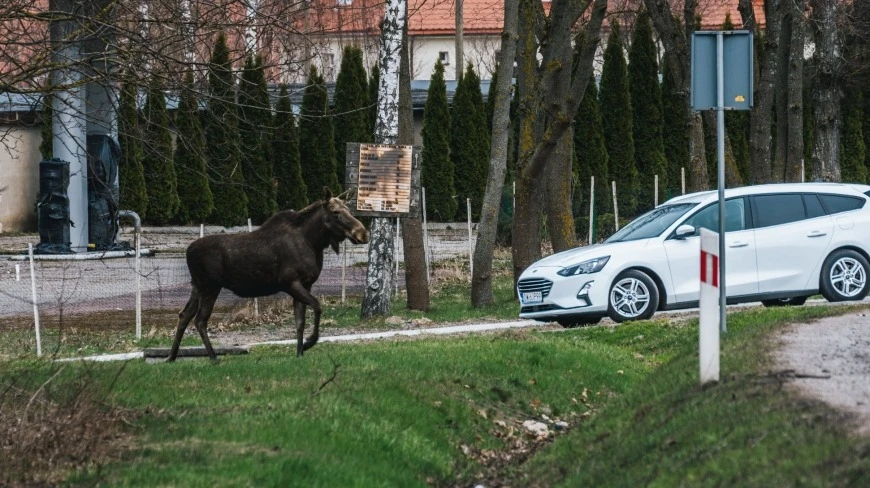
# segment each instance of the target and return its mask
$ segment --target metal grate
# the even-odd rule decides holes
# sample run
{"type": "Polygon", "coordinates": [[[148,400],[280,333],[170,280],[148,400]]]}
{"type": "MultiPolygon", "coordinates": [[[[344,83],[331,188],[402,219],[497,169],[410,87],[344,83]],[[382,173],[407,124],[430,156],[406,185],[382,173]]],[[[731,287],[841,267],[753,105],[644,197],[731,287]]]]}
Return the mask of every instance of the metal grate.
{"type": "Polygon", "coordinates": [[[546,298],[550,292],[553,282],[543,278],[527,278],[519,281],[517,285],[518,290],[520,293],[527,292],[542,292],[542,297],[546,298]]]}

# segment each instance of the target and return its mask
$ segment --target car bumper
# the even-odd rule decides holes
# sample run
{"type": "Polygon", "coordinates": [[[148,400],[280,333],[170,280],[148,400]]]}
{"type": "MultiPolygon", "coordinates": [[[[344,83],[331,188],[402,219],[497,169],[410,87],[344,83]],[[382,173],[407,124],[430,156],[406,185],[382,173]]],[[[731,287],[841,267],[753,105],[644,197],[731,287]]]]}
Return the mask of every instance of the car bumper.
{"type": "Polygon", "coordinates": [[[612,279],[608,274],[599,272],[594,274],[563,277],[556,274],[560,268],[545,269],[539,268],[534,275],[522,275],[518,281],[517,291],[521,307],[519,316],[526,319],[545,320],[569,316],[601,316],[606,314],[608,306],[608,289],[612,279]],[[524,293],[540,291],[542,295],[540,301],[523,301],[524,293]]]}

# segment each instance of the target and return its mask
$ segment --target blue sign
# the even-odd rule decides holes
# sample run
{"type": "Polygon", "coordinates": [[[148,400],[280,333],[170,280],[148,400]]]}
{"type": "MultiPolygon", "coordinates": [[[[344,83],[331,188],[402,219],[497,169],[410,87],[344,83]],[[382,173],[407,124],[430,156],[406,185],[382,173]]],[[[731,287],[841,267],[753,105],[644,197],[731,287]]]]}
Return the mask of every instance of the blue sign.
{"type": "Polygon", "coordinates": [[[717,109],[717,69],[719,58],[717,37],[722,36],[722,47],[723,109],[740,110],[750,110],[753,104],[753,33],[747,30],[736,31],[698,31],[693,34],[692,40],[691,63],[692,68],[691,79],[691,101],[693,110],[717,109]]]}

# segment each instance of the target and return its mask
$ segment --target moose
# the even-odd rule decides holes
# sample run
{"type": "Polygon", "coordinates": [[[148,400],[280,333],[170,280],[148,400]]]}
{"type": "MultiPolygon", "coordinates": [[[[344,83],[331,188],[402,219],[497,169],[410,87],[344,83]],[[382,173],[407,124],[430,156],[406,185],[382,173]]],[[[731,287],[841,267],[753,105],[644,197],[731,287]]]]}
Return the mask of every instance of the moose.
{"type": "Polygon", "coordinates": [[[324,187],[322,198],[299,211],[285,210],[275,213],[257,229],[249,233],[211,235],[197,239],[187,247],[186,256],[192,287],[190,298],[179,314],[179,321],[167,363],[176,359],[182,338],[190,321],[196,316],[195,325],[212,362],[218,361],[207,334],[207,324],[220,291],[225,287],[238,296],[248,298],[266,296],[283,291],[293,298],[297,333],[297,358],[318,342],[321,311],[320,301],[309,292],[322,271],[324,250],[329,246],[338,254],[340,244],[345,238],[356,244],[367,244],[370,236],[363,224],[353,217],[342,198],[350,194],[350,190],[334,198],[329,187],[324,187]],[[312,335],[303,342],[306,306],[313,309],[314,323],[312,335]]]}

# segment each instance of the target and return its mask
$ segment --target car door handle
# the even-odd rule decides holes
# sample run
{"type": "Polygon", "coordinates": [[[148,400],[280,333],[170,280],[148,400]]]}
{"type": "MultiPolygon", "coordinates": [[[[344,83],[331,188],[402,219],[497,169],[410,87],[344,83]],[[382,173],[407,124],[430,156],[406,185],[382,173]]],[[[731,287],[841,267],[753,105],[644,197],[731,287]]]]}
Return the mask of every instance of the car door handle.
{"type": "Polygon", "coordinates": [[[808,234],[807,233],[807,237],[813,238],[814,237],[819,237],[824,236],[827,234],[826,232],[814,231],[808,234]]]}
{"type": "Polygon", "coordinates": [[[729,244],[729,247],[733,248],[737,248],[746,247],[749,245],[747,242],[736,241],[729,244]]]}

